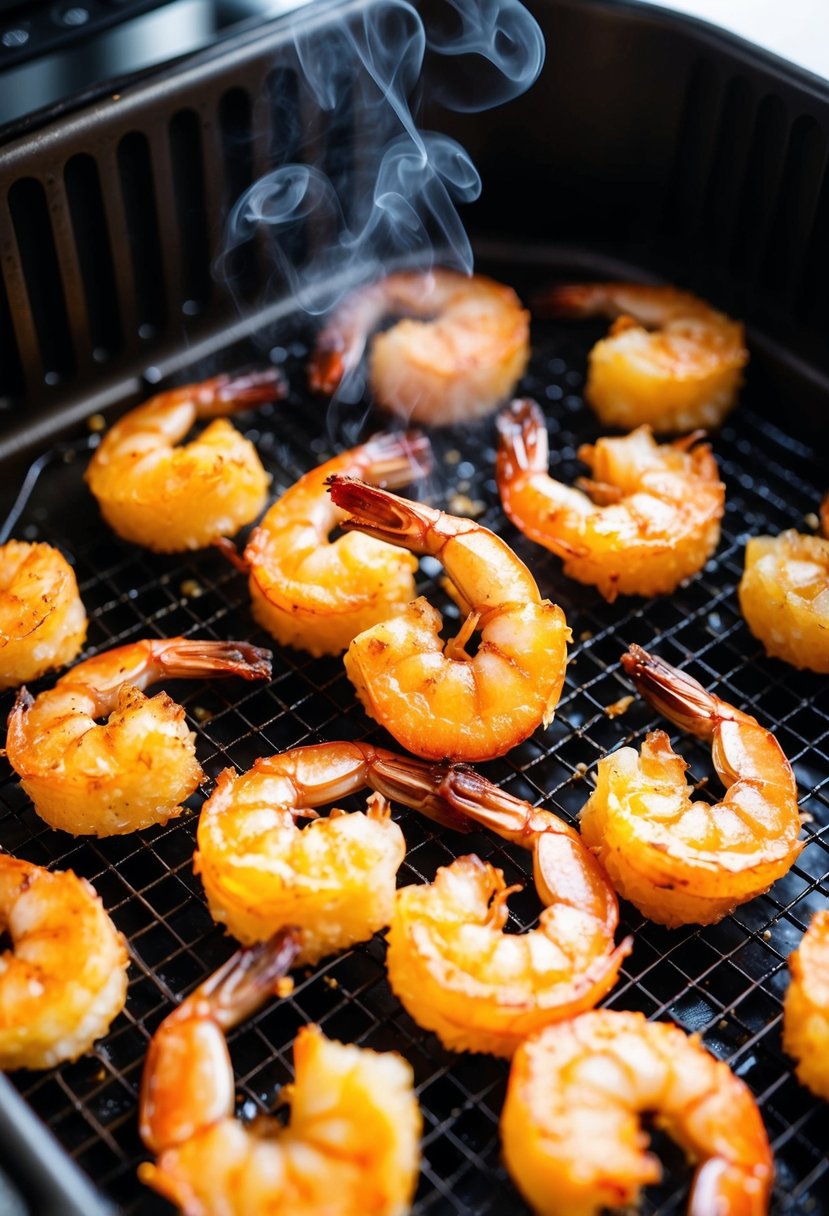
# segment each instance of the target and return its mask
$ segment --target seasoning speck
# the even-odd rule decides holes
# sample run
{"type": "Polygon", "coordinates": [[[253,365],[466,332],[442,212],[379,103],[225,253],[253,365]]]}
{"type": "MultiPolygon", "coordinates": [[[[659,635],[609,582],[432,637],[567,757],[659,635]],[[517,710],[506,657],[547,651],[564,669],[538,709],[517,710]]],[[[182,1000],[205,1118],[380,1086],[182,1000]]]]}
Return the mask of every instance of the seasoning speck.
{"type": "Polygon", "coordinates": [[[612,704],[605,707],[603,711],[605,715],[612,719],[614,719],[624,714],[629,708],[634,700],[634,695],[628,695],[621,698],[612,704]]]}
{"type": "Polygon", "coordinates": [[[196,579],[188,579],[183,581],[180,587],[181,594],[188,598],[192,599],[199,598],[203,593],[203,589],[196,579]]]}
{"type": "Polygon", "coordinates": [[[809,512],[804,517],[804,522],[807,527],[815,531],[817,531],[820,526],[820,522],[818,516],[813,512],[809,512]]]}
{"type": "Polygon", "coordinates": [[[289,976],[279,977],[275,985],[275,993],[280,998],[284,998],[289,996],[293,993],[295,985],[292,977],[289,976]]]}
{"type": "Polygon", "coordinates": [[[102,433],[106,428],[106,418],[100,413],[96,413],[89,416],[87,420],[87,426],[90,432],[95,433],[102,433]]]}
{"type": "Polygon", "coordinates": [[[463,494],[457,493],[452,495],[449,501],[449,507],[450,513],[458,516],[462,516],[474,519],[483,514],[485,510],[485,504],[479,500],[474,500],[463,494]]]}

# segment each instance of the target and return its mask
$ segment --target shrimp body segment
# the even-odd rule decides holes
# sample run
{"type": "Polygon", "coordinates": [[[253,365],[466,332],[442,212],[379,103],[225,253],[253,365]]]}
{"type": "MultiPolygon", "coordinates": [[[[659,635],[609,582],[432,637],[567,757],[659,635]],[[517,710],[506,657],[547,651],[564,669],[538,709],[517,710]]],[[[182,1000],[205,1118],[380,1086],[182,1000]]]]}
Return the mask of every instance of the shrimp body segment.
{"type": "Polygon", "coordinates": [[[184,710],[163,691],[150,698],[141,690],[162,679],[236,675],[249,680],[270,676],[270,654],[244,643],[174,639],[146,639],[101,653],[75,666],[47,691],[34,698],[22,688],[8,719],[6,755],[40,816],[51,826],[75,834],[111,835],[134,831],[169,819],[182,811],[181,802],[195,790],[203,775],[195,756],[195,737],[186,724],[184,710]]]}
{"type": "Polygon", "coordinates": [[[802,849],[796,785],[790,765],[773,735],[752,718],[705,691],[693,678],[633,646],[622,661],[643,696],[680,728],[711,744],[714,768],[728,792],[718,805],[692,801],[693,791],[684,781],[686,762],[673,752],[667,734],[658,730],[648,735],[640,751],[622,748],[599,761],[596,788],[581,813],[581,837],[603,863],[618,891],[650,919],[668,926],[715,923],[738,905],[762,893],[789,870],[802,849]]]}
{"type": "Polygon", "coordinates": [[[430,447],[424,436],[413,434],[380,435],[310,471],[272,505],[250,538],[243,557],[250,567],[250,587],[254,618],[282,644],[309,650],[315,656],[341,653],[357,634],[392,615],[415,596],[413,573],[418,564],[413,555],[359,533],[347,533],[330,542],[329,535],[345,516],[333,504],[325,488],[328,478],[336,474],[356,475],[374,484],[401,486],[428,472],[430,447]]]}
{"type": "Polygon", "coordinates": [[[691,294],[671,287],[621,283],[589,283],[558,286],[538,301],[537,315],[575,317],[605,316],[616,319],[608,337],[598,342],[590,353],[585,397],[603,423],[629,430],[646,422],[658,432],[717,427],[735,404],[748,354],[745,348],[743,326],[691,294]]]}
{"type": "Polygon", "coordinates": [[[292,923],[301,934],[300,962],[308,963],[367,939],[390,923],[397,872],[406,852],[403,834],[391,817],[384,795],[407,802],[452,827],[458,818],[441,798],[422,788],[416,761],[363,744],[343,742],[315,745],[260,759],[243,775],[225,769],[200,815],[194,864],[203,881],[211,915],[244,944],[265,939],[281,927],[292,923]],[[365,813],[334,810],[318,819],[312,809],[369,786],[375,791],[365,813]],[[310,822],[301,830],[296,820],[308,816],[310,822]]]}
{"type": "Polygon", "coordinates": [[[766,1216],[773,1174],[773,1162],[767,1135],[753,1095],[726,1065],[674,1024],[648,1022],[641,1013],[589,1011],[570,1021],[548,1027],[523,1042],[513,1059],[500,1126],[505,1163],[517,1186],[538,1216],[596,1216],[603,1210],[637,1203],[642,1186],[660,1181],[660,1163],[647,1151],[648,1139],[641,1127],[640,1116],[648,1112],[699,1166],[692,1185],[688,1216],[766,1216]]]}
{"type": "Polygon", "coordinates": [[[343,526],[438,559],[448,577],[451,594],[467,617],[458,635],[445,645],[440,635],[442,615],[421,596],[396,616],[356,636],[345,655],[345,668],[368,714],[386,728],[407,750],[428,759],[483,760],[502,755],[552,719],[563,685],[569,631],[561,608],[542,598],[531,574],[504,541],[482,526],[344,477],[331,481],[331,498],[351,515],[343,526]],[[476,629],[481,632],[476,655],[469,655],[464,646],[476,629]]]}
{"type": "Polygon", "coordinates": [[[786,1052],[797,1059],[796,1072],[799,1080],[818,1096],[829,1100],[829,911],[823,910],[816,913],[799,947],[789,958],[792,979],[784,1000],[783,1045],[786,1052]]]}
{"type": "Polygon", "coordinates": [[[58,550],[45,543],[31,544],[13,540],[0,547],[0,690],[35,679],[49,670],[69,663],[77,656],[86,636],[87,618],[73,569],[58,550]]]}
{"type": "Polygon", "coordinates": [[[285,385],[280,373],[272,369],[233,377],[225,375],[161,393],[125,415],[106,432],[84,475],[106,521],[120,537],[158,552],[176,552],[199,548],[236,533],[243,525],[252,521],[264,507],[269,481],[253,445],[222,416],[285,396],[285,385]],[[202,433],[185,446],[176,446],[200,419],[212,420],[202,433]]]}
{"type": "Polygon", "coordinates": [[[145,1143],[157,1156],[157,1162],[140,1166],[139,1178],[176,1204],[188,1216],[403,1216],[409,1209],[418,1177],[421,1118],[414,1092],[412,1070],[396,1053],[381,1054],[326,1039],[316,1026],[301,1028],[294,1046],[295,1081],[290,1087],[291,1124],[263,1117],[247,1128],[233,1117],[234,1080],[224,1039],[225,1030],[262,1004],[274,979],[290,965],[292,940],[279,935],[270,942],[240,952],[163,1023],[150,1046],[142,1084],[140,1130],[145,1143]]]}
{"type": "Polygon", "coordinates": [[[738,591],[741,610],[752,634],[760,640],[769,656],[823,674],[829,674],[829,539],[788,530],[776,537],[762,536],[751,538],[746,546],[745,567],[738,591]]]}
{"type": "Polygon", "coordinates": [[[467,276],[450,270],[438,269],[423,273],[397,273],[353,293],[339,307],[320,334],[311,364],[310,385],[317,391],[333,393],[345,375],[360,363],[370,333],[390,314],[407,318],[373,339],[370,357],[370,382],[375,397],[381,405],[404,419],[435,425],[446,425],[485,416],[507,398],[523,373],[529,357],[529,317],[512,289],[480,275],[467,276]]]}
{"type": "Polygon", "coordinates": [[[126,999],[128,955],[124,939],[116,929],[91,884],[69,871],[51,871],[0,853],[0,926],[11,937],[13,949],[4,951],[0,963],[0,1069],[42,1069],[82,1055],[103,1035],[123,1007],[126,999]]]}
{"type": "Polygon", "coordinates": [[[498,487],[505,513],[522,532],[563,559],[565,573],[583,583],[594,584],[609,601],[619,594],[654,595],[673,591],[682,580],[699,571],[717,546],[724,507],[724,488],[708,444],[698,444],[699,434],[661,446],[654,441],[650,427],[642,426],[623,438],[600,438],[595,445],[582,445],[578,456],[591,467],[591,478],[581,480],[582,488],[570,487],[548,476],[548,435],[543,414],[535,401],[514,401],[498,418],[499,442],[497,462],[498,487]]]}

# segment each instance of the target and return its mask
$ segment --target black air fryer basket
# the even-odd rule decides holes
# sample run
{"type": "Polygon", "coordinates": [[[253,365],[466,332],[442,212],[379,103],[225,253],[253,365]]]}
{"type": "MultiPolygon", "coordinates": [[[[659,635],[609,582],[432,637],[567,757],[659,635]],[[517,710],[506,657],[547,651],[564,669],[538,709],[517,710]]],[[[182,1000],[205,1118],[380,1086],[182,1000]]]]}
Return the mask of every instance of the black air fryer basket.
{"type": "MultiPolygon", "coordinates": [[[[631,690],[618,662],[629,643],[644,645],[771,727],[792,762],[801,792],[806,848],[786,878],[715,926],[665,931],[622,904],[622,927],[636,942],[607,1006],[674,1020],[731,1065],[758,1098],[778,1169],[772,1208],[778,1214],[829,1212],[826,1110],[797,1081],[781,1045],[781,1003],[788,981],[787,958],[829,893],[829,683],[766,658],[740,617],[736,594],[747,536],[794,527],[807,532],[829,480],[825,397],[829,370],[829,87],[705,25],[647,7],[608,0],[534,0],[549,52],[541,79],[523,99],[474,118],[434,111],[424,124],[459,138],[483,174],[483,198],[465,213],[479,265],[527,294],[543,283],[576,276],[673,280],[746,321],[752,358],[740,405],[712,441],[728,491],[722,541],[704,570],[671,597],[605,603],[594,590],[563,578],[559,562],[518,535],[502,516],[494,484],[493,422],[435,435],[436,472],[422,489],[439,506],[461,494],[480,504],[482,522],[506,537],[568,617],[574,643],[555,723],[483,770],[507,789],[572,821],[589,794],[598,758],[661,723],[639,698],[619,717],[607,711],[631,690]]],[[[233,255],[233,293],[212,275],[229,209],[243,190],[276,163],[307,156],[336,167],[345,147],[360,147],[359,79],[351,108],[323,115],[305,91],[290,50],[292,31],[362,14],[372,0],[358,0],[274,21],[164,71],[104,90],[94,102],[28,121],[0,146],[3,248],[0,312],[4,537],[48,540],[72,556],[91,621],[86,654],[146,636],[192,635],[269,642],[252,621],[245,578],[216,551],[161,558],[121,542],[103,524],[81,477],[95,439],[93,415],[113,416],[163,387],[268,358],[283,365],[291,383],[289,400],[241,418],[280,493],[309,467],[374,430],[382,420],[357,406],[330,412],[306,390],[305,362],[313,327],[289,293],[261,234],[233,255]]],[[[234,943],[212,923],[191,864],[198,807],[219,771],[276,750],[344,737],[391,744],[360,708],[340,662],[275,647],[273,680],[265,686],[231,681],[170,686],[186,709],[208,780],[185,814],[162,829],[98,841],[51,832],[39,819],[8,769],[0,786],[0,845],[19,856],[89,877],[131,946],[127,1008],[95,1049],[71,1065],[10,1078],[70,1156],[62,1159],[38,1124],[20,1124],[14,1089],[0,1089],[4,1136],[0,1162],[37,1211],[92,1213],[94,1202],[69,1158],[93,1181],[102,1203],[132,1214],[166,1213],[166,1204],[138,1183],[137,1090],[148,1039],[175,1003],[231,953],[234,943]]],[[[403,1053],[413,1066],[424,1119],[423,1162],[415,1213],[503,1215],[527,1211],[500,1162],[497,1127],[509,1066],[493,1058],[450,1054],[408,1017],[388,989],[381,936],[298,976],[293,996],[271,1004],[230,1037],[241,1116],[271,1110],[290,1072],[297,1027],[315,1020],[329,1036],[403,1053]]],[[[567,481],[580,472],[575,450],[600,432],[582,397],[587,352],[604,326],[546,323],[533,326],[533,357],[520,392],[537,397],[547,414],[557,474],[567,481]]],[[[476,851],[528,886],[511,904],[515,931],[530,926],[539,911],[525,855],[483,832],[461,838],[401,809],[409,851],[400,879],[422,882],[458,853],[476,851]]],[[[666,1172],[641,1205],[651,1215],[683,1212],[691,1171],[676,1148],[656,1137],[666,1172]]],[[[705,750],[675,735],[696,779],[710,774],[705,750]]],[[[439,587],[423,573],[422,589],[445,607],[439,587]]],[[[321,236],[310,228],[297,237],[304,253],[321,236]]]]}

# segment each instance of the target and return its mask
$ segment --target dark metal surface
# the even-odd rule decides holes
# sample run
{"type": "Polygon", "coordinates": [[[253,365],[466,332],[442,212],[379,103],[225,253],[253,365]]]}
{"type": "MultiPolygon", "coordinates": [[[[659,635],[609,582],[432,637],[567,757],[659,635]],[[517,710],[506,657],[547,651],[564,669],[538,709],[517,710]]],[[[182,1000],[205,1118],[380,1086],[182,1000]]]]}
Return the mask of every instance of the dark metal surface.
{"type": "MultiPolygon", "coordinates": [[[[787,984],[786,959],[829,890],[829,683],[767,659],[741,620],[735,594],[747,535],[790,527],[805,529],[829,478],[812,451],[757,414],[762,386],[754,386],[714,442],[728,492],[721,545],[703,572],[670,598],[603,602],[595,591],[563,578],[558,560],[516,535],[498,507],[493,478],[494,429],[489,421],[471,432],[436,435],[437,473],[422,490],[442,505],[456,489],[485,504],[483,522],[505,536],[529,564],[545,593],[564,606],[574,639],[564,692],[553,725],[483,770],[507,789],[572,819],[587,798],[598,758],[623,743],[639,743],[656,718],[640,699],[615,720],[604,711],[630,689],[617,660],[633,641],[688,669],[709,688],[772,727],[797,772],[808,844],[787,878],[716,926],[666,931],[623,904],[622,930],[634,933],[635,946],[608,1005],[675,1020],[728,1062],[757,1095],[776,1156],[775,1214],[829,1211],[825,1107],[798,1084],[781,1047],[781,999],[787,984]]],[[[131,981],[126,1009],[97,1048],[78,1062],[39,1074],[15,1074],[17,1086],[81,1166],[129,1213],[146,1215],[167,1209],[134,1178],[142,1152],[136,1125],[137,1088],[148,1038],[176,1001],[231,953],[234,944],[211,922],[191,860],[200,792],[185,815],[161,829],[102,841],[73,838],[46,828],[7,771],[0,787],[0,845],[34,862],[73,869],[91,880],[131,945],[131,981]]],[[[384,979],[383,936],[300,975],[292,998],[271,1005],[230,1037],[242,1116],[269,1110],[291,1073],[291,1045],[298,1025],[313,1019],[331,1036],[403,1052],[414,1068],[424,1119],[423,1166],[415,1213],[502,1215],[526,1211],[500,1163],[497,1124],[509,1066],[492,1058],[447,1053],[403,1012],[384,979]]],[[[72,556],[90,617],[89,652],[150,635],[190,634],[268,642],[251,620],[245,579],[213,551],[161,558],[118,541],[104,526],[81,479],[91,439],[49,451],[36,463],[7,530],[20,538],[48,539],[72,556]]],[[[233,681],[169,686],[186,708],[209,781],[227,764],[246,769],[257,755],[301,744],[346,737],[390,743],[360,709],[339,659],[319,659],[276,648],[273,681],[265,687],[233,681]]],[[[548,325],[534,328],[535,355],[521,390],[538,397],[548,417],[556,472],[566,480],[577,473],[576,447],[598,433],[581,397],[586,353],[598,330],[548,325]]],[[[286,341],[286,365],[295,391],[289,401],[243,419],[273,477],[275,494],[336,447],[355,441],[357,430],[306,399],[302,347],[286,341]]],[[[514,930],[530,925],[539,910],[524,854],[483,833],[457,838],[403,810],[399,815],[410,848],[400,881],[427,880],[457,852],[477,851],[504,868],[508,883],[524,879],[528,888],[512,901],[514,930]]],[[[652,1216],[683,1212],[690,1173],[678,1151],[659,1139],[667,1181],[648,1192],[642,1210],[652,1216]]],[[[710,772],[709,759],[701,746],[681,740],[694,780],[710,772]]],[[[443,604],[424,573],[423,587],[443,604]]]]}

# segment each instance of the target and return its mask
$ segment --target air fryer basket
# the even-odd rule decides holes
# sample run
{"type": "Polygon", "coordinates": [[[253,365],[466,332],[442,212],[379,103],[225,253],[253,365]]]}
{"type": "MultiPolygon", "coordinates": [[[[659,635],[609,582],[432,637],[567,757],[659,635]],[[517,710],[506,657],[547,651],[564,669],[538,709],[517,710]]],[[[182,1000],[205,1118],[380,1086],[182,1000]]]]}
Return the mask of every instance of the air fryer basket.
{"type": "MultiPolygon", "coordinates": [[[[437,471],[421,489],[437,505],[450,506],[455,492],[481,503],[481,521],[505,536],[566,614],[574,637],[563,695],[553,725],[482,770],[509,790],[575,821],[601,756],[661,723],[639,698],[619,717],[607,712],[630,690],[618,657],[634,641],[690,671],[707,686],[771,727],[796,769],[807,845],[789,875],[716,926],[665,931],[623,904],[621,931],[634,934],[634,949],[607,1004],[677,1021],[733,1066],[758,1098],[776,1157],[775,1214],[819,1212],[829,1208],[825,1107],[799,1085],[781,1046],[781,1000],[787,984],[786,959],[829,891],[829,690],[825,679],[766,659],[740,618],[736,595],[746,537],[790,527],[806,530],[828,481],[817,394],[823,378],[816,338],[822,322],[822,281],[813,264],[823,248],[826,91],[706,28],[620,4],[555,0],[537,7],[551,50],[533,123],[531,99],[495,113],[473,130],[454,120],[484,170],[485,198],[471,216],[483,266],[523,290],[566,274],[668,276],[699,289],[751,320],[753,368],[739,408],[713,440],[728,493],[722,540],[707,568],[670,598],[605,602],[591,589],[564,579],[557,560],[518,535],[505,521],[494,492],[492,423],[434,435],[437,471]],[[743,214],[762,165],[772,196],[743,214]],[[725,154],[745,127],[739,172],[725,154]],[[542,101],[561,119],[538,128],[542,101]],[[782,241],[789,261],[772,252],[772,238],[782,241]]],[[[72,1065],[12,1077],[16,1086],[103,1194],[131,1214],[167,1211],[163,1202],[138,1184],[137,1089],[148,1039],[171,1007],[233,950],[233,942],[211,923],[191,862],[198,806],[223,767],[247,768],[257,755],[308,743],[349,737],[394,746],[360,709],[340,662],[277,648],[268,686],[229,681],[170,685],[187,712],[208,780],[180,819],[145,833],[95,842],[47,830],[9,772],[0,785],[0,845],[19,856],[89,877],[131,945],[131,980],[126,1010],[94,1050],[72,1065]]],[[[159,373],[181,382],[267,356],[283,364],[291,382],[290,399],[239,420],[260,451],[278,494],[308,468],[381,423],[329,411],[306,393],[304,367],[311,328],[288,301],[257,306],[240,323],[220,300],[211,302],[185,340],[168,319],[189,288],[164,273],[174,243],[168,233],[156,253],[160,277],[157,337],[145,354],[119,313],[127,338],[102,370],[67,356],[66,372],[23,405],[25,379],[41,373],[18,339],[39,326],[34,305],[13,332],[18,380],[9,384],[8,482],[15,485],[3,536],[45,539],[72,555],[90,618],[89,652],[148,636],[186,634],[269,643],[250,618],[246,580],[215,551],[161,558],[120,542],[105,528],[81,478],[95,436],[79,421],[99,408],[149,395],[159,373]],[[138,373],[151,356],[158,371],[142,383],[138,373]]],[[[526,1212],[500,1161],[497,1126],[509,1066],[492,1058],[447,1053],[400,1008],[385,979],[381,936],[298,976],[293,996],[271,1004],[230,1037],[242,1117],[271,1110],[290,1072],[296,1028],[313,1019],[331,1036],[404,1053],[414,1069],[424,1120],[423,1163],[415,1213],[497,1214],[526,1212]]],[[[179,113],[198,113],[204,173],[216,115],[232,91],[242,114],[243,72],[268,61],[262,47],[237,46],[226,57],[198,62],[151,94],[128,94],[129,121],[114,129],[111,107],[63,119],[61,157],[92,156],[105,186],[118,140],[140,129],[152,164],[179,113]]],[[[582,398],[586,354],[602,326],[533,325],[533,360],[520,388],[545,408],[560,477],[577,476],[576,449],[600,433],[582,398]]],[[[453,856],[475,850],[527,888],[510,902],[514,930],[530,927],[539,911],[525,854],[482,832],[460,837],[399,809],[409,849],[400,880],[426,881],[453,856]]],[[[650,1215],[682,1212],[691,1173],[677,1150],[657,1136],[666,1176],[642,1204],[650,1215]]],[[[18,143],[2,163],[33,197],[54,191],[55,154],[18,143]]],[[[176,212],[161,183],[140,228],[146,241],[176,212]]],[[[696,780],[711,773],[704,748],[674,734],[696,780]]],[[[57,229],[54,267],[67,287],[66,226],[57,229]]],[[[17,226],[19,277],[7,272],[7,295],[24,281],[28,254],[17,226]]],[[[435,581],[422,572],[423,591],[451,612],[435,581]]],[[[115,294],[129,276],[114,242],[115,294]]],[[[99,192],[112,231],[116,201],[99,192]]],[[[83,256],[73,282],[83,298],[83,256]]]]}

